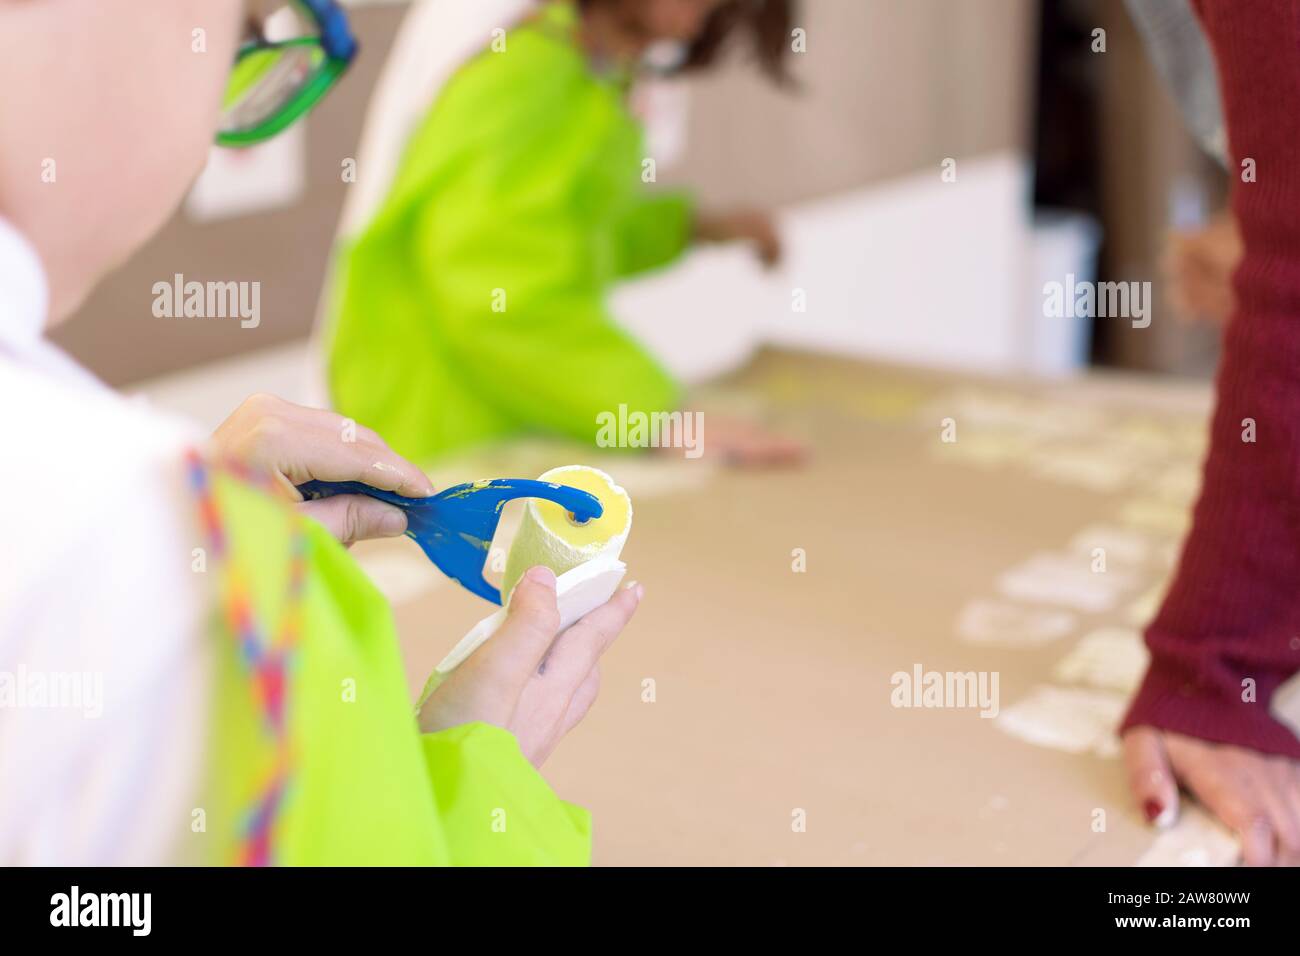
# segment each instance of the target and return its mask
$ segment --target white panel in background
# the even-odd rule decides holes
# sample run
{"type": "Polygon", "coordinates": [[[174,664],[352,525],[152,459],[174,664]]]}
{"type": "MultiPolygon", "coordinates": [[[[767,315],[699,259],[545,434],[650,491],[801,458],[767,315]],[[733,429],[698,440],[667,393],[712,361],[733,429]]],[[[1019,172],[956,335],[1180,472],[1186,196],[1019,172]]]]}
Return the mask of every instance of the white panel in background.
{"type": "Polygon", "coordinates": [[[688,255],[679,266],[619,287],[611,297],[611,314],[651,350],[680,379],[689,383],[720,375],[743,365],[764,338],[764,331],[782,300],[779,289],[772,286],[748,250],[730,246],[702,248],[688,255]]]}
{"type": "Polygon", "coordinates": [[[787,259],[776,271],[764,272],[747,249],[704,247],[692,252],[680,267],[624,285],[613,298],[613,313],[685,381],[695,381],[741,364],[761,342],[849,355],[944,367],[1004,370],[1024,367],[1028,292],[1037,276],[1029,266],[1033,239],[1027,204],[1028,176],[1021,156],[1009,153],[963,162],[957,183],[941,183],[939,167],[872,187],[790,207],[779,216],[787,259]],[[802,290],[807,311],[795,311],[796,290],[802,290]]]}
{"type": "Polygon", "coordinates": [[[1030,245],[1026,167],[1017,155],[1004,155],[961,163],[956,183],[942,183],[939,166],[860,192],[795,207],[783,218],[788,260],[773,281],[785,288],[782,307],[772,318],[769,336],[778,343],[915,363],[995,369],[1013,367],[1019,359],[1022,268],[1030,245]],[[793,312],[790,289],[806,290],[807,312],[793,312]]]}

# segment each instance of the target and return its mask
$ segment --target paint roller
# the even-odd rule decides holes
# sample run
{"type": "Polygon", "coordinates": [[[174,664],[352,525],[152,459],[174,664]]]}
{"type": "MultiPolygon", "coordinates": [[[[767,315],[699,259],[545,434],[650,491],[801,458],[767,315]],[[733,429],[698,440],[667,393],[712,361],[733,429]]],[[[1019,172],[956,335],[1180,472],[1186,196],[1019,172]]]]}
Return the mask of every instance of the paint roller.
{"type": "Polygon", "coordinates": [[[531,498],[525,506],[524,517],[508,553],[503,583],[507,606],[476,624],[438,665],[420,697],[421,705],[444,678],[489,638],[505,621],[509,596],[526,570],[537,565],[547,566],[557,575],[556,588],[561,631],[610,599],[619,587],[627,568],[619,558],[631,528],[632,508],[629,496],[606,472],[586,466],[572,465],[553,469],[541,475],[537,481],[555,483],[587,493],[603,504],[601,514],[590,518],[576,514],[554,500],[531,498]]]}
{"type": "Polygon", "coordinates": [[[510,594],[527,568],[544,564],[557,575],[557,600],[562,630],[613,597],[627,569],[619,557],[631,528],[632,508],[629,496],[606,472],[588,466],[570,465],[549,470],[537,479],[494,479],[457,485],[425,500],[408,498],[355,482],[308,482],[297,487],[307,500],[341,494],[366,494],[402,508],[408,518],[407,536],[413,538],[436,566],[471,592],[505,606],[473,627],[439,664],[420,699],[422,703],[442,679],[493,634],[505,618],[510,594]],[[502,589],[498,590],[483,578],[483,567],[505,503],[518,498],[527,498],[522,522],[508,554],[502,589]]]}

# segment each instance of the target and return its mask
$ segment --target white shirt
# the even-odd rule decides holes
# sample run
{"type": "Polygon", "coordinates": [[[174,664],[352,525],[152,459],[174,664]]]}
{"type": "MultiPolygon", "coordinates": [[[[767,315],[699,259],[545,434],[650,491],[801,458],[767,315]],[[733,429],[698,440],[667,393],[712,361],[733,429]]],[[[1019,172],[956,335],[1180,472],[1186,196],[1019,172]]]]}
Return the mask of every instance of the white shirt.
{"type": "Polygon", "coordinates": [[[33,249],[14,228],[0,218],[0,596],[0,866],[19,864],[129,865],[183,859],[194,849],[191,822],[203,768],[209,698],[205,579],[193,570],[192,549],[205,545],[193,519],[195,504],[185,482],[183,450],[203,439],[194,429],[118,396],[43,337],[49,300],[43,269],[33,249]]]}

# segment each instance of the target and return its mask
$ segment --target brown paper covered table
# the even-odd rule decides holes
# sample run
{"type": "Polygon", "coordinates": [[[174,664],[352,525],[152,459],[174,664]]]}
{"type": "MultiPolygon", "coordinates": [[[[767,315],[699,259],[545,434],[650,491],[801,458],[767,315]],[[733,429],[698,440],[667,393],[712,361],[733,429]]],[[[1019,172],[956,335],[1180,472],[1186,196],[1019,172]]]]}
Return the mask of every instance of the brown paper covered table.
{"type": "MultiPolygon", "coordinates": [[[[559,793],[593,811],[596,864],[1131,864],[1154,839],[1129,801],[1120,760],[1093,750],[1077,753],[1025,741],[969,707],[901,708],[891,702],[897,672],[996,672],[1002,714],[1041,686],[1069,686],[1052,672],[1085,634],[1111,625],[1134,630],[1170,572],[1201,457],[1209,389],[1104,377],[1051,385],[965,378],[771,350],[703,396],[706,413],[756,414],[809,440],[813,457],[803,469],[771,472],[720,471],[703,460],[614,455],[569,446],[523,443],[436,470],[438,484],[496,475],[532,476],[553,465],[584,461],[610,471],[632,494],[636,519],[623,558],[647,595],[632,625],[603,661],[601,697],[586,721],[563,743],[543,771],[559,793]],[[1085,529],[1100,526],[1132,532],[1149,545],[1147,558],[1106,568],[1126,580],[1106,609],[1056,608],[1073,621],[1067,634],[1033,646],[973,643],[958,632],[972,602],[1033,605],[1000,592],[1001,575],[1039,553],[1091,555],[1085,529]]],[[[490,607],[440,579],[408,540],[362,545],[357,554],[393,598],[413,696],[435,663],[490,607]]]]}

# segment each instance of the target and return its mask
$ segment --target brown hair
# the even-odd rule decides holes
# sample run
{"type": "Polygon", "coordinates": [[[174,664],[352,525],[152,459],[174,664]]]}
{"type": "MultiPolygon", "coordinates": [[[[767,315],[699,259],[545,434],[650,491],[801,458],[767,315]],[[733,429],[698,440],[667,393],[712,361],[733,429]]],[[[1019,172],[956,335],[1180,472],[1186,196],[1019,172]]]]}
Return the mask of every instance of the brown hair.
{"type": "MultiPolygon", "coordinates": [[[[792,82],[787,66],[785,54],[790,50],[791,34],[797,0],[729,0],[711,14],[700,34],[690,45],[680,71],[685,72],[706,69],[714,64],[737,32],[748,35],[750,51],[762,72],[779,85],[787,85],[792,82]]],[[[586,7],[609,0],[579,0],[579,7],[586,7]]]]}

